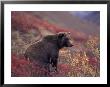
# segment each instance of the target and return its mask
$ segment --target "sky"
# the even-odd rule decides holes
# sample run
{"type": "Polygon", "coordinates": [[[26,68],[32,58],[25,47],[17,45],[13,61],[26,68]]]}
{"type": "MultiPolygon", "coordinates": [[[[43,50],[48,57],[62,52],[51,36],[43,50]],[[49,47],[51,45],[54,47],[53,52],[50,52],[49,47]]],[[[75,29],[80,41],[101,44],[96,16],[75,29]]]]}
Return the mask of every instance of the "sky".
{"type": "Polygon", "coordinates": [[[80,18],[85,20],[90,21],[99,25],[100,23],[100,12],[98,11],[76,11],[74,12],[70,12],[71,14],[76,16],[80,18]]]}

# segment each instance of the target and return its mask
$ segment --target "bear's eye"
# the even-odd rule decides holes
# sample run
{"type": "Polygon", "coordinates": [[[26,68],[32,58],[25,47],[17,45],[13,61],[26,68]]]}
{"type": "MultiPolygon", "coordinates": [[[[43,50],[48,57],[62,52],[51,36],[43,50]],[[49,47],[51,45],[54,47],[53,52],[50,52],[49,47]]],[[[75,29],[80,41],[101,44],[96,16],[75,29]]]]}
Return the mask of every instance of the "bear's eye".
{"type": "Polygon", "coordinates": [[[68,42],[69,40],[69,39],[65,37],[61,38],[65,41],[63,42],[68,42]]]}
{"type": "Polygon", "coordinates": [[[58,37],[59,38],[61,38],[65,36],[65,34],[61,33],[63,34],[59,34],[58,37]]]}
{"type": "Polygon", "coordinates": [[[66,39],[68,43],[69,41],[68,37],[67,39],[66,39]]]}

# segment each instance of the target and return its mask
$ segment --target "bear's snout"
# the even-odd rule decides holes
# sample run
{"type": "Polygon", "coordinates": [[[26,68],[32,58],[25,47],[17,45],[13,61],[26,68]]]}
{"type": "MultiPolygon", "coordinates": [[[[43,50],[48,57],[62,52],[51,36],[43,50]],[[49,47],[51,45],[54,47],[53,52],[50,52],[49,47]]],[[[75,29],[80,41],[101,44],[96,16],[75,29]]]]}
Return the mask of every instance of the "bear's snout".
{"type": "Polygon", "coordinates": [[[70,47],[74,46],[72,40],[69,40],[68,44],[67,42],[68,47],[70,47]]]}

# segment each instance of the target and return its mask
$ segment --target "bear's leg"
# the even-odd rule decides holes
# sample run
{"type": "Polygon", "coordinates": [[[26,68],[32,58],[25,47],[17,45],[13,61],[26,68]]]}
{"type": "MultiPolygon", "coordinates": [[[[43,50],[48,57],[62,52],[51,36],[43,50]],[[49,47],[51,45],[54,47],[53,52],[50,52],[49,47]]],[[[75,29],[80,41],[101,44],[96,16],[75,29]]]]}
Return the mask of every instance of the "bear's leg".
{"type": "Polygon", "coordinates": [[[52,67],[54,68],[57,73],[57,69],[58,57],[58,50],[56,49],[57,50],[53,50],[51,53],[51,54],[50,58],[52,67]]]}
{"type": "Polygon", "coordinates": [[[57,62],[58,64],[57,58],[53,58],[51,61],[52,67],[54,67],[54,68],[57,73],[57,62]]]}
{"type": "Polygon", "coordinates": [[[49,76],[50,74],[50,64],[49,63],[45,63],[44,66],[44,68],[45,76],[49,76]]]}

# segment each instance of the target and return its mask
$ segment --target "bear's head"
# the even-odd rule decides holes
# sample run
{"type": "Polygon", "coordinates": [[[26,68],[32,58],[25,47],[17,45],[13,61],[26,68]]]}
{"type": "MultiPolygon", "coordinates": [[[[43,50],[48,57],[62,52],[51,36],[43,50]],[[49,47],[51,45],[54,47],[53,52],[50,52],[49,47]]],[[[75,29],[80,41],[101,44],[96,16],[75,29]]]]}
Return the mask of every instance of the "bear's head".
{"type": "Polygon", "coordinates": [[[57,33],[58,44],[59,48],[68,47],[72,47],[73,45],[72,41],[70,37],[70,32],[59,32],[61,33],[57,33]]]}

